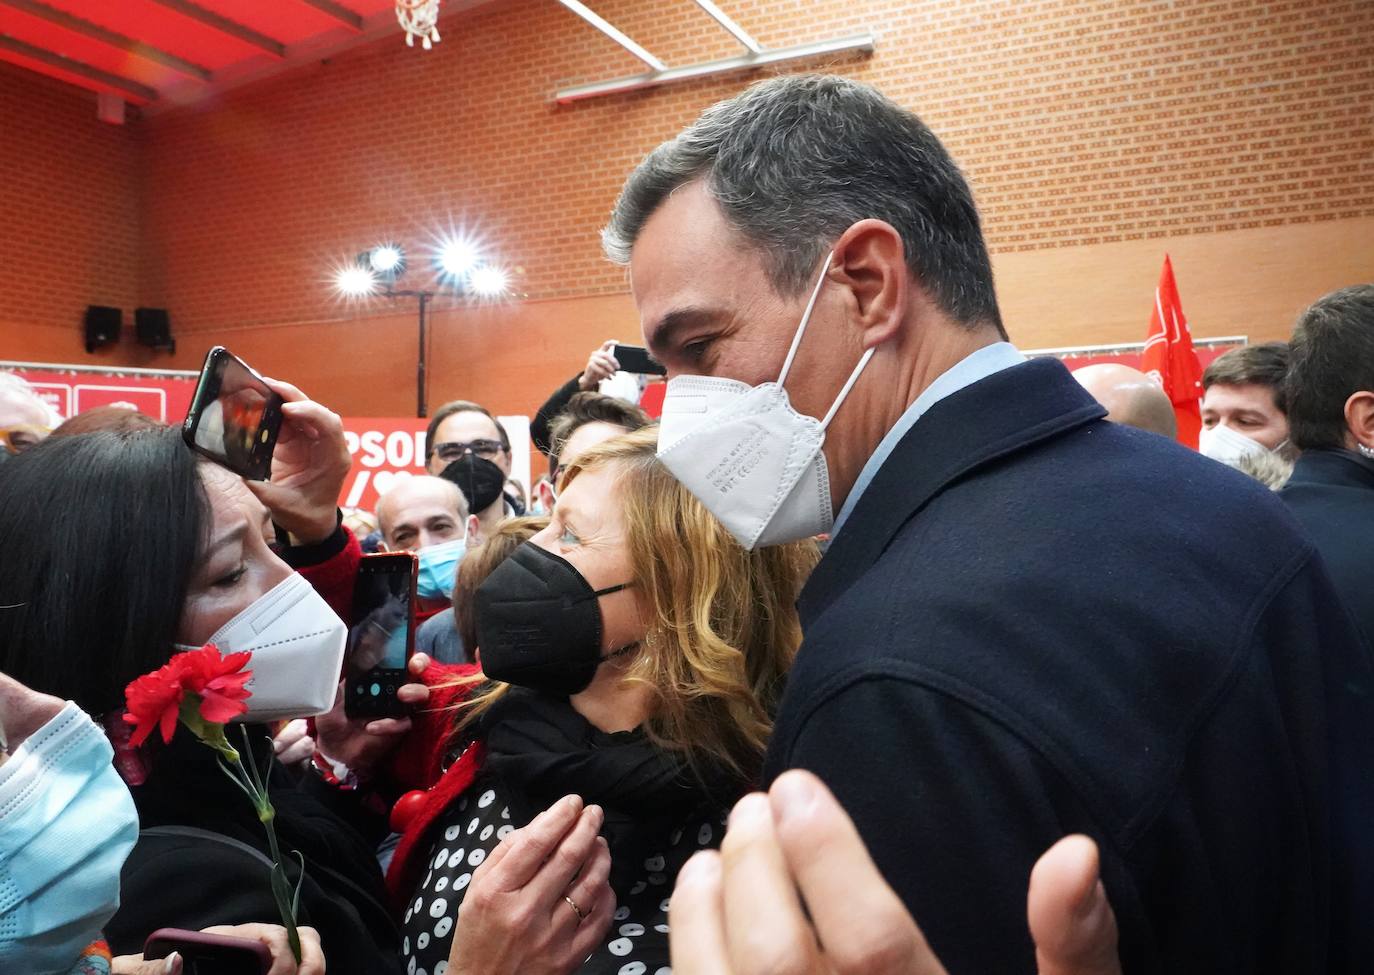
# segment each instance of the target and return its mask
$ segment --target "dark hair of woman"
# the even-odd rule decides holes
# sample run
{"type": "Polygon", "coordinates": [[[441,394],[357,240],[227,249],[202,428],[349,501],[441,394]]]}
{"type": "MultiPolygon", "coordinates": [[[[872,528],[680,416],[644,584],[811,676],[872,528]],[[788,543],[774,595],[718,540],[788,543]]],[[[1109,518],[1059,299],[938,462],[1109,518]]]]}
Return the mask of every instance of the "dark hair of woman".
{"type": "Polygon", "coordinates": [[[47,439],[0,468],[0,670],[34,689],[74,701],[89,713],[98,715],[122,706],[122,690],[129,681],[164,664],[171,655],[182,606],[208,523],[208,504],[195,459],[175,428],[160,425],[47,439]]]}

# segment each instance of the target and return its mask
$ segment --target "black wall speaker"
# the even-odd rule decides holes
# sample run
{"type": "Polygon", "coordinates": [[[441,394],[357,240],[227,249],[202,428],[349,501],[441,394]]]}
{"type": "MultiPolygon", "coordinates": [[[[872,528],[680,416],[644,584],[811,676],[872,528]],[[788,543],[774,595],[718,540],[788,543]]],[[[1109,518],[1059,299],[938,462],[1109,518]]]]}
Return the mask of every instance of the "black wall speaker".
{"type": "Polygon", "coordinates": [[[170,324],[168,312],[164,309],[138,308],[135,312],[135,326],[137,339],[140,344],[154,348],[163,348],[175,352],[175,342],[170,333],[170,324]]]}
{"type": "Polygon", "coordinates": [[[87,353],[92,353],[98,348],[115,343],[119,340],[122,324],[122,309],[113,307],[92,305],[87,307],[84,320],[85,344],[87,353]]]}

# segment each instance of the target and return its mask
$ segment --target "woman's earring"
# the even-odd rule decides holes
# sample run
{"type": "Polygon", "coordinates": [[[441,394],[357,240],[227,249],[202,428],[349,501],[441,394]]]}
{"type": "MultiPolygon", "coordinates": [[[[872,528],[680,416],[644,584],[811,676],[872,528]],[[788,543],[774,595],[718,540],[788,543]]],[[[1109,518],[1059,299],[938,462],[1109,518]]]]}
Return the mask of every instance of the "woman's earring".
{"type": "Polygon", "coordinates": [[[1374,459],[1374,448],[1361,443],[1358,443],[1357,447],[1360,453],[1367,458],[1374,459]]]}

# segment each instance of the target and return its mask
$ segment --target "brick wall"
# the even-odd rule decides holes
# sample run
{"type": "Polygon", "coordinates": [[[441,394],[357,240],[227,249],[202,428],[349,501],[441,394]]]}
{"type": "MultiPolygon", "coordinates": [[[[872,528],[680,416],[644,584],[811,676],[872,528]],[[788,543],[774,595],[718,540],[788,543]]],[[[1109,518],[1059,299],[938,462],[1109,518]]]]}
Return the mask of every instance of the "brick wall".
{"type": "Polygon", "coordinates": [[[15,358],[5,347],[31,326],[59,322],[76,329],[88,304],[109,304],[131,310],[136,305],[139,207],[134,180],[138,156],[138,134],[130,126],[112,126],[96,120],[94,95],[4,64],[0,64],[0,358],[15,358]]]}
{"type": "MultiPolygon", "coordinates": [[[[311,375],[346,412],[408,411],[413,398],[413,305],[343,306],[332,301],[324,268],[384,236],[418,248],[448,225],[475,228],[511,266],[524,301],[486,309],[435,306],[432,403],[457,394],[479,398],[500,411],[531,412],[551,386],[573,372],[595,341],[637,333],[622,271],[602,258],[597,235],[626,173],[644,152],[754,77],[737,75],[557,107],[550,99],[557,87],[639,72],[640,64],[552,0],[502,0],[444,21],[444,40],[431,52],[407,49],[396,35],[318,65],[97,135],[125,147],[136,138],[140,164],[127,171],[140,199],[137,298],[170,309],[183,350],[158,365],[194,366],[207,345],[221,340],[279,373],[311,375]],[[361,365],[374,382],[352,381],[361,365]]],[[[1029,346],[1140,339],[1164,249],[1174,251],[1185,303],[1198,334],[1282,335],[1297,307],[1374,267],[1374,8],[1364,0],[1261,3],[1256,0],[730,0],[723,6],[765,45],[778,46],[873,29],[877,53],[821,66],[872,83],[917,112],[943,137],[975,183],[1013,336],[1029,346]]],[[[689,0],[595,0],[595,8],[670,64],[737,54],[738,46],[689,0]]],[[[68,306],[31,299],[17,318],[51,327],[10,341],[49,354],[67,341],[68,306]]],[[[15,301],[0,270],[0,309],[15,301]]],[[[63,252],[51,248],[36,259],[54,265],[63,252]]]]}
{"type": "MultiPolygon", "coordinates": [[[[423,54],[389,38],[310,71],[230,94],[221,102],[145,122],[143,293],[174,309],[184,327],[312,319],[329,311],[317,278],[326,257],[346,255],[385,231],[417,245],[448,220],[476,225],[523,274],[519,288],[535,299],[624,291],[623,274],[602,259],[596,234],[627,172],[644,152],[749,79],[735,76],[557,107],[548,96],[561,85],[635,73],[639,63],[552,0],[506,0],[454,18],[436,50],[423,54]]],[[[830,68],[872,83],[921,114],[946,141],[975,183],[993,249],[1003,251],[1116,241],[1374,214],[1374,5],[1363,0],[1266,3],[1242,0],[1179,3],[1132,0],[894,0],[734,0],[726,8],[764,44],[778,46],[872,29],[880,36],[874,57],[842,59],[830,68]]],[[[688,0],[600,0],[595,8],[671,65],[737,53],[735,42],[688,0]]]]}

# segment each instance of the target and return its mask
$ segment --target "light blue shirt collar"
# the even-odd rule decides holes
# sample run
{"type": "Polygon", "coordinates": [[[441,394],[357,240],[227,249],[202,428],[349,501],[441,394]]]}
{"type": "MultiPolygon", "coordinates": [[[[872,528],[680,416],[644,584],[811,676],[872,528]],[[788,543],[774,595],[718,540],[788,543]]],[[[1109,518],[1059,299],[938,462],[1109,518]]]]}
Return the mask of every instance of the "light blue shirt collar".
{"type": "Polygon", "coordinates": [[[1009,342],[999,342],[976,350],[940,376],[916,398],[882,440],[863,468],[834,522],[830,535],[832,539],[840,532],[861,496],[902,439],[928,410],[945,398],[996,373],[1026,361],[1025,357],[1009,342]]]}

